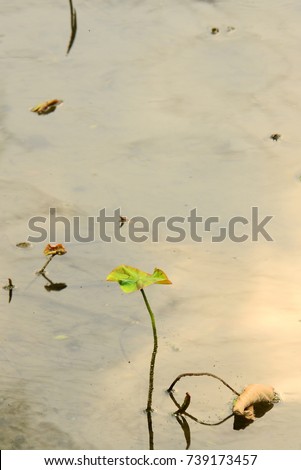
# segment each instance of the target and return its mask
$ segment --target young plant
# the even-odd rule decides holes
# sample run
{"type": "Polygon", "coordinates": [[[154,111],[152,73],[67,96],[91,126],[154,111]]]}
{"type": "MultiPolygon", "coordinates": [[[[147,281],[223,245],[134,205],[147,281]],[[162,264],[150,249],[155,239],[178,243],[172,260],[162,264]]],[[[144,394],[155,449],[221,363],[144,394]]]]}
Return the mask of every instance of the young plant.
{"type": "Polygon", "coordinates": [[[48,257],[47,261],[46,262],[43,266],[37,273],[38,274],[42,274],[44,273],[46,268],[52,259],[57,255],[61,256],[67,253],[66,249],[65,248],[62,244],[58,244],[54,245],[49,244],[45,247],[44,251],[44,255],[48,257]]]}
{"type": "Polygon", "coordinates": [[[118,282],[122,290],[126,293],[131,293],[140,290],[145,304],[150,317],[153,335],[153,350],[151,358],[149,376],[149,386],[146,412],[149,413],[152,411],[152,397],[154,386],[154,377],[155,363],[158,346],[158,339],[155,318],[143,288],[153,284],[171,284],[171,282],[163,271],[155,267],[153,274],[149,274],[133,267],[124,265],[121,265],[114,269],[107,277],[107,281],[118,282]]]}

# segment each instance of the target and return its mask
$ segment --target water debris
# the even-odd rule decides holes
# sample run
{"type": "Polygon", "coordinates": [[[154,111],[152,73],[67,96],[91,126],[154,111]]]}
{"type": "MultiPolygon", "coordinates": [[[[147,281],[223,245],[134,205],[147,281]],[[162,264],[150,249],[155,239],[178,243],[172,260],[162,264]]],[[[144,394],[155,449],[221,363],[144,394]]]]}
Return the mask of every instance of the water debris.
{"type": "Polygon", "coordinates": [[[281,135],[277,133],[273,134],[269,137],[273,140],[276,141],[278,141],[281,137],[281,135]]]}
{"type": "Polygon", "coordinates": [[[19,242],[21,243],[17,243],[16,246],[20,248],[28,248],[32,246],[31,243],[27,242],[19,242]]]}
{"type": "Polygon", "coordinates": [[[50,244],[47,245],[44,250],[44,254],[47,256],[52,255],[63,255],[67,253],[66,249],[65,248],[62,244],[59,243],[54,245],[50,244]]]}
{"type": "Polygon", "coordinates": [[[211,30],[211,34],[213,34],[214,35],[219,33],[219,28],[215,27],[214,26],[211,30]]]}
{"type": "Polygon", "coordinates": [[[45,255],[48,256],[48,259],[41,269],[36,273],[38,274],[43,274],[44,273],[46,268],[55,255],[63,255],[67,253],[66,249],[63,245],[59,243],[60,244],[54,244],[56,245],[49,244],[45,247],[44,252],[45,255]]]}
{"type": "Polygon", "coordinates": [[[33,112],[37,113],[39,115],[46,115],[51,113],[55,111],[57,107],[63,103],[63,100],[57,99],[52,99],[39,104],[31,109],[30,111],[33,112]]]}
{"type": "Polygon", "coordinates": [[[13,289],[15,288],[15,284],[14,286],[11,278],[8,278],[8,285],[3,286],[4,291],[5,290],[8,290],[9,294],[9,300],[8,302],[10,303],[12,299],[13,289]]]}
{"type": "Polygon", "coordinates": [[[77,16],[75,8],[73,6],[72,0],[69,0],[70,8],[71,28],[71,33],[67,50],[66,54],[68,55],[72,47],[76,36],[77,30],[77,16]]]}
{"type": "Polygon", "coordinates": [[[233,409],[233,413],[237,415],[242,416],[249,420],[255,420],[254,405],[260,403],[274,403],[279,401],[279,398],[275,391],[273,387],[269,385],[257,384],[252,384],[247,386],[234,402],[233,409]]]}
{"type": "Polygon", "coordinates": [[[119,225],[120,229],[125,223],[129,221],[129,220],[128,218],[124,216],[120,216],[120,227],[119,225]]]}

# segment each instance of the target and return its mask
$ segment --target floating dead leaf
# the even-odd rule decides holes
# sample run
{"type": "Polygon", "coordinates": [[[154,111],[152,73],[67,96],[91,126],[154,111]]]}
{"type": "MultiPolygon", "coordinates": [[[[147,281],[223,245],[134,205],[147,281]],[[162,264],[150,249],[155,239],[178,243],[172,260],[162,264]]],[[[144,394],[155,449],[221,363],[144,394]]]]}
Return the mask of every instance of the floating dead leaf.
{"type": "Polygon", "coordinates": [[[46,256],[55,255],[63,255],[67,253],[66,249],[65,248],[61,243],[53,245],[54,244],[49,244],[45,247],[44,252],[44,253],[46,256]]]}
{"type": "Polygon", "coordinates": [[[44,115],[49,114],[55,111],[58,106],[63,103],[63,101],[58,99],[52,99],[54,100],[49,100],[39,104],[31,109],[31,111],[36,113],[40,115],[44,115]]]}
{"type": "Polygon", "coordinates": [[[31,243],[27,242],[19,242],[21,243],[17,243],[16,246],[20,248],[27,248],[31,247],[31,243]]]}
{"type": "Polygon", "coordinates": [[[235,401],[232,410],[235,415],[243,416],[247,419],[251,420],[255,420],[254,404],[263,403],[275,403],[279,400],[275,391],[273,387],[269,385],[257,384],[252,384],[247,386],[235,401]]]}

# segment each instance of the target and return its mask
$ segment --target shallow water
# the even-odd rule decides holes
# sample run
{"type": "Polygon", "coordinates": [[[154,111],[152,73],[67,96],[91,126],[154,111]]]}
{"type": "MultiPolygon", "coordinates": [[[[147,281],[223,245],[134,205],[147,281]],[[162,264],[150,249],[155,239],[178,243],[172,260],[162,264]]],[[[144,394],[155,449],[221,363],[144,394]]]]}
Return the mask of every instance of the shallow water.
{"type": "MultiPolygon", "coordinates": [[[[300,352],[301,302],[300,133],[299,129],[301,64],[299,51],[301,10],[298,0],[266,1],[129,0],[125,1],[73,1],[78,15],[78,31],[69,56],[65,56],[70,34],[69,1],[48,4],[32,0],[23,5],[14,0],[0,4],[0,81],[1,99],[0,115],[1,281],[4,286],[10,276],[16,286],[9,304],[7,291],[1,289],[1,355],[2,372],[0,438],[1,449],[147,449],[149,437],[145,413],[152,338],[149,320],[139,293],[126,296],[116,285],[104,282],[111,269],[124,262],[150,272],[159,265],[173,282],[172,286],[155,286],[148,289],[149,300],[156,315],[159,339],[155,381],[153,424],[155,449],[185,449],[186,441],[182,430],[172,413],[176,408],[165,391],[178,373],[207,371],[220,376],[239,392],[248,383],[271,383],[281,395],[281,402],[243,431],[233,431],[233,417],[218,426],[207,426],[189,420],[192,449],[300,449],[300,352]],[[158,243],[102,242],[97,235],[93,243],[66,242],[67,256],[54,259],[47,269],[47,276],[53,283],[64,282],[68,287],[60,292],[46,291],[47,280],[34,274],[44,263],[43,248],[48,241],[36,243],[26,250],[15,246],[31,235],[27,220],[35,215],[47,217],[52,206],[64,217],[80,216],[83,230],[88,216],[96,216],[103,207],[110,216],[117,207],[129,218],[140,214],[151,221],[158,216],[187,216],[194,207],[202,217],[219,216],[223,227],[235,215],[250,219],[252,207],[259,207],[259,218],[274,215],[267,228],[274,241],[250,241],[250,225],[239,227],[237,235],[248,234],[248,241],[211,243],[219,228],[210,234],[199,229],[204,241],[166,242],[163,228],[158,243]],[[28,111],[37,103],[61,97],[65,103],[53,113],[42,117],[28,111]],[[282,134],[278,142],[269,139],[272,133],[282,134]],[[218,27],[219,34],[211,34],[212,27],[218,27]]],[[[206,423],[216,423],[229,415],[234,394],[211,378],[185,378],[176,385],[175,396],[180,403],[188,390],[192,397],[189,413],[206,423]]],[[[62,226],[58,227],[57,243],[64,241],[62,226]]],[[[130,225],[126,222],[122,233],[127,236],[130,225]]]]}

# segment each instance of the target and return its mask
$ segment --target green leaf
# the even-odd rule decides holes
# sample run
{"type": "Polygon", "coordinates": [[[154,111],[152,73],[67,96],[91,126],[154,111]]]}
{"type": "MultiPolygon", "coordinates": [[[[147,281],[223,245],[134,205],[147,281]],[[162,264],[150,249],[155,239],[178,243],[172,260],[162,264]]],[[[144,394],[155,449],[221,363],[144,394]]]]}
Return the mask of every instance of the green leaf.
{"type": "Polygon", "coordinates": [[[111,272],[107,277],[106,281],[118,282],[121,288],[124,292],[129,293],[142,289],[152,284],[171,284],[171,282],[166,275],[161,269],[155,268],[153,274],[150,274],[133,267],[124,265],[120,265],[111,272]]]}

